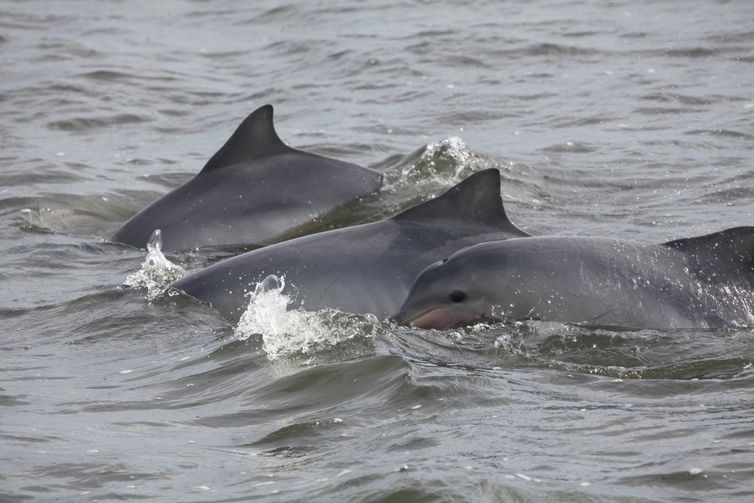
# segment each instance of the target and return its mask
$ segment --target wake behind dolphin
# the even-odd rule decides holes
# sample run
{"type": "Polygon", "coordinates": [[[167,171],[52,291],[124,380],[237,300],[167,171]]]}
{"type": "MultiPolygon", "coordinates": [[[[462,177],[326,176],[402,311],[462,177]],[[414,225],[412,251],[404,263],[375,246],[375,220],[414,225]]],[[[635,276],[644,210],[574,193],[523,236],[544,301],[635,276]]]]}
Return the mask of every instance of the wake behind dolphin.
{"type": "Polygon", "coordinates": [[[754,325],[754,227],[739,227],[700,237],[679,240],[657,245],[618,239],[583,237],[541,237],[482,243],[468,247],[429,267],[421,273],[399,313],[395,317],[396,321],[424,328],[447,328],[456,324],[487,319],[530,319],[642,328],[705,328],[754,325]]]}
{"type": "Polygon", "coordinates": [[[500,174],[495,168],[474,174],[442,195],[386,220],[305,236],[249,252],[220,262],[175,282],[172,286],[198,299],[209,303],[230,319],[238,319],[247,307],[248,300],[244,293],[253,291],[256,284],[269,275],[284,276],[294,303],[288,307],[302,307],[307,310],[330,308],[357,314],[371,313],[383,319],[396,311],[407,294],[417,274],[429,264],[461,248],[478,242],[528,236],[508,220],[500,196],[500,174]]]}
{"type": "Polygon", "coordinates": [[[194,178],[160,198],[131,218],[113,236],[114,241],[144,248],[155,229],[161,229],[164,250],[187,249],[206,246],[237,245],[262,245],[277,241],[316,218],[348,202],[377,191],[382,183],[382,175],[373,170],[289,147],[282,142],[274,130],[272,105],[265,105],[256,110],[245,119],[231,137],[194,178]]]}

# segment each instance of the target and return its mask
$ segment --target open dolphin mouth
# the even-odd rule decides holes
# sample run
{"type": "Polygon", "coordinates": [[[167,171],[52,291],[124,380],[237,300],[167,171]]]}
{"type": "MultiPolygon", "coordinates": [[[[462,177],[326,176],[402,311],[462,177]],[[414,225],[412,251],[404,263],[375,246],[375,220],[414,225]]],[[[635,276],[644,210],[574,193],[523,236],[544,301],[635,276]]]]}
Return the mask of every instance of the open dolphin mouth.
{"type": "Polygon", "coordinates": [[[465,318],[458,319],[458,316],[453,316],[447,306],[439,305],[430,308],[418,314],[411,316],[407,313],[402,311],[395,316],[393,320],[402,325],[409,325],[424,329],[446,329],[456,324],[465,318]]]}

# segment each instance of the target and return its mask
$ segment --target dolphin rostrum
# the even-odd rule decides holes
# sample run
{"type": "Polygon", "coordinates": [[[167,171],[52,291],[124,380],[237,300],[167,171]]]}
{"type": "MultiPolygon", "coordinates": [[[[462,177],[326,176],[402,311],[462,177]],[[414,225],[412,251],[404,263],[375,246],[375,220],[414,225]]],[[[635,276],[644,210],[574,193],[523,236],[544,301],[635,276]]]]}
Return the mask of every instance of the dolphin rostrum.
{"type": "Polygon", "coordinates": [[[172,286],[198,299],[209,303],[216,309],[232,319],[238,319],[249,304],[245,293],[254,291],[255,285],[270,275],[284,276],[287,292],[294,297],[288,308],[300,307],[311,311],[330,308],[357,314],[371,313],[383,319],[396,311],[407,294],[417,274],[429,264],[459,249],[477,242],[528,236],[508,220],[500,196],[500,173],[495,169],[489,169],[472,175],[440,196],[404,211],[386,220],[308,235],[249,252],[220,262],[176,281],[172,286]]]}
{"type": "Polygon", "coordinates": [[[593,237],[541,237],[482,243],[465,248],[426,268],[418,277],[395,320],[423,328],[447,328],[457,324],[490,319],[529,319],[639,328],[707,328],[754,325],[754,227],[738,227],[708,235],[658,244],[646,244],[628,240],[593,237]]]}
{"type": "Polygon", "coordinates": [[[292,148],[283,143],[274,130],[272,105],[265,105],[253,112],[243,121],[230,138],[195,177],[152,203],[127,221],[114,235],[114,241],[144,248],[155,228],[162,230],[163,250],[188,249],[205,246],[240,245],[262,245],[278,241],[318,217],[348,202],[378,190],[382,182],[382,175],[374,170],[292,148]]]}

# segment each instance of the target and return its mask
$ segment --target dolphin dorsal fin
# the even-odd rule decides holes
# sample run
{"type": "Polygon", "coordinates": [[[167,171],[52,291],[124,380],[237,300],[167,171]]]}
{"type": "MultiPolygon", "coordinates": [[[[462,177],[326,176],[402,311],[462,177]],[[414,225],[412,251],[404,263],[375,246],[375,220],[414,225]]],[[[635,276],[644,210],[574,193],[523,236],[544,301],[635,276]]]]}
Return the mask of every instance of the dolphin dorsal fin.
{"type": "Polygon", "coordinates": [[[277,154],[292,149],[283,143],[275,131],[273,123],[273,106],[268,104],[261,107],[254,111],[241,123],[232,135],[226,142],[210,159],[201,171],[203,173],[236,164],[277,154]]]}
{"type": "Polygon", "coordinates": [[[489,226],[512,233],[516,236],[524,237],[529,235],[511,223],[506,214],[500,194],[500,172],[496,169],[492,168],[475,173],[437,197],[422,204],[412,207],[393,217],[397,221],[419,220],[448,219],[460,220],[489,226]]]}
{"type": "Polygon", "coordinates": [[[667,242],[662,245],[681,251],[689,256],[694,272],[711,281],[717,278],[734,277],[740,280],[748,281],[754,287],[754,227],[747,226],[745,227],[737,227],[706,235],[667,242]]]}

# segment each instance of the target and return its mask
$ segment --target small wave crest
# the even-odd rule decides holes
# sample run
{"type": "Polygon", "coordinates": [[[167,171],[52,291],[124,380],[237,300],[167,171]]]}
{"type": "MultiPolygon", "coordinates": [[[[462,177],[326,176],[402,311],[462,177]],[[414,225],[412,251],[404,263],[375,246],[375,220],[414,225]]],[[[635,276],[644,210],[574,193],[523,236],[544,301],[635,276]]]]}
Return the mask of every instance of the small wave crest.
{"type": "Polygon", "coordinates": [[[167,259],[161,250],[162,244],[161,231],[157,228],[151,236],[147,245],[147,254],[145,259],[141,266],[140,270],[132,274],[128,275],[123,285],[130,288],[147,288],[146,298],[150,301],[154,300],[164,292],[168,285],[184,276],[186,271],[183,268],[167,259]]]}
{"type": "MultiPolygon", "coordinates": [[[[371,315],[361,316],[351,315],[334,310],[310,312],[299,309],[287,310],[291,296],[283,292],[286,285],[284,276],[270,275],[256,285],[254,291],[247,294],[249,298],[248,307],[241,317],[235,331],[236,339],[245,340],[254,335],[258,334],[262,336],[263,348],[269,360],[274,361],[283,357],[310,356],[326,351],[332,350],[346,341],[357,340],[368,341],[372,339],[380,326],[378,320],[371,315]]],[[[348,358],[363,355],[364,349],[357,344],[345,348],[348,358]]]]}
{"type": "Polygon", "coordinates": [[[395,184],[438,183],[442,185],[452,185],[457,183],[474,172],[487,167],[482,159],[469,149],[462,139],[458,137],[452,136],[441,141],[432,143],[426,146],[416,160],[403,167],[399,172],[399,179],[391,181],[395,184]]]}
{"type": "Polygon", "coordinates": [[[122,113],[109,116],[95,117],[75,117],[68,119],[53,121],[47,125],[50,129],[55,130],[79,132],[88,131],[94,129],[99,129],[111,126],[149,122],[149,117],[134,114],[122,113]]]}
{"type": "Polygon", "coordinates": [[[20,210],[20,214],[22,222],[21,229],[27,232],[45,234],[54,232],[48,222],[51,216],[55,215],[55,210],[48,208],[25,208],[20,210]]]}

